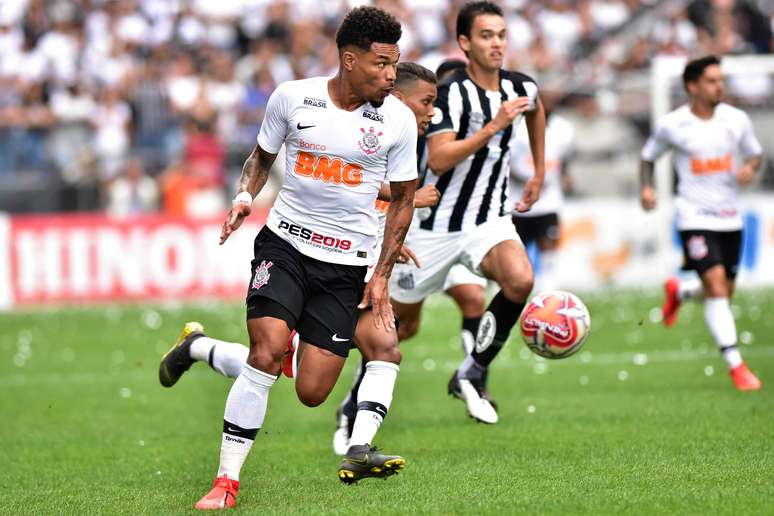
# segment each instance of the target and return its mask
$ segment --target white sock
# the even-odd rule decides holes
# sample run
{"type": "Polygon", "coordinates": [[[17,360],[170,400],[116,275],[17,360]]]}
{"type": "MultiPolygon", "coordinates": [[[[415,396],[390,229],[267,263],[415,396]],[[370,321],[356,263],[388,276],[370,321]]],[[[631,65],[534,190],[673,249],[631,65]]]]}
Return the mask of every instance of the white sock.
{"type": "Polygon", "coordinates": [[[540,262],[540,272],[535,278],[535,283],[533,291],[537,293],[555,289],[556,285],[555,277],[554,276],[558,259],[558,253],[555,251],[541,251],[539,256],[540,262]]]}
{"type": "Polygon", "coordinates": [[[226,476],[231,479],[238,481],[241,468],[251,448],[255,438],[262,425],[266,413],[269,392],[277,377],[260,371],[244,363],[242,371],[233,384],[227,399],[224,416],[220,460],[218,476],[226,476]]]}
{"type": "Polygon", "coordinates": [[[221,374],[227,377],[235,378],[240,374],[249,354],[249,348],[240,344],[227,342],[204,336],[196,339],[191,343],[190,352],[191,358],[202,361],[208,362],[211,367],[221,374]]]}
{"type": "Polygon", "coordinates": [[[737,341],[735,321],[731,311],[728,298],[719,297],[705,299],[705,320],[729,368],[732,369],[738,366],[743,362],[739,351],[737,347],[737,341]]]}
{"type": "Polygon", "coordinates": [[[698,277],[679,281],[678,294],[678,299],[683,300],[700,298],[703,292],[703,287],[700,279],[698,277]]]}
{"type": "Polygon", "coordinates": [[[350,438],[350,446],[371,444],[373,439],[389,409],[392,399],[393,391],[399,369],[397,364],[381,361],[371,361],[366,364],[365,373],[358,392],[358,410],[355,420],[352,434],[350,438]]]}

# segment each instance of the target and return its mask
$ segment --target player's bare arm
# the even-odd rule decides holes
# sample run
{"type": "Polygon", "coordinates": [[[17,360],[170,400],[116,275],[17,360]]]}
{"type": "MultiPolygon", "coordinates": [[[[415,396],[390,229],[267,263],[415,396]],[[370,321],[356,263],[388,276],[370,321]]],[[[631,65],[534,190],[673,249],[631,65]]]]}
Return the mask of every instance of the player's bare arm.
{"type": "Polygon", "coordinates": [[[251,212],[251,203],[245,195],[241,201],[239,195],[246,192],[252,200],[258,195],[265,185],[271,168],[276,158],[276,154],[268,153],[257,144],[249,157],[245,160],[240,178],[236,201],[229,212],[223,226],[220,238],[221,246],[235,230],[239,228],[244,220],[251,212]]]}
{"type": "Polygon", "coordinates": [[[746,185],[752,182],[762,162],[762,158],[759,154],[746,159],[736,174],[737,183],[741,185],[746,185]]]}
{"type": "Polygon", "coordinates": [[[517,116],[529,110],[531,101],[526,97],[520,97],[513,100],[503,102],[494,119],[485,125],[478,131],[465,139],[457,140],[457,134],[450,131],[431,136],[428,140],[428,166],[435,175],[440,176],[447,172],[486,145],[492,137],[512,123],[517,116]]]}
{"type": "Polygon", "coordinates": [[[386,218],[386,223],[383,246],[373,276],[366,287],[360,307],[365,308],[370,303],[373,307],[375,325],[380,328],[382,324],[387,331],[394,329],[394,315],[389,301],[388,288],[388,280],[394,265],[400,254],[404,240],[412,220],[416,187],[416,181],[390,182],[391,199],[386,218]]]}
{"type": "MultiPolygon", "coordinates": [[[[428,184],[416,190],[414,197],[414,207],[417,208],[434,207],[440,200],[441,194],[434,185],[428,184]]],[[[390,201],[391,197],[390,184],[385,182],[382,185],[379,190],[378,199],[382,201],[390,201]]]]}
{"type": "Polygon", "coordinates": [[[651,211],[656,207],[657,201],[656,191],[654,187],[654,164],[648,161],[642,160],[640,166],[640,200],[642,208],[647,211],[651,211]]]}
{"type": "Polygon", "coordinates": [[[527,112],[525,116],[534,166],[534,176],[528,180],[524,187],[521,200],[517,203],[516,210],[520,212],[527,212],[535,202],[539,199],[540,193],[545,177],[545,139],[546,121],[545,110],[539,96],[536,101],[536,105],[534,110],[527,112]]]}

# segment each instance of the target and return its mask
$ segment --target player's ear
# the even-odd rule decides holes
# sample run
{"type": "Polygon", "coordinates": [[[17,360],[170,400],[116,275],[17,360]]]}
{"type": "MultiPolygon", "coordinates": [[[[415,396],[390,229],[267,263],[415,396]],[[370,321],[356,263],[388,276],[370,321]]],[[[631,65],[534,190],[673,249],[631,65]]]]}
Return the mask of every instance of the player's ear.
{"type": "Polygon", "coordinates": [[[470,39],[465,35],[460,35],[458,38],[458,44],[463,51],[467,54],[470,50],[470,39]]]}
{"type": "Polygon", "coordinates": [[[341,60],[342,64],[347,71],[351,72],[356,65],[357,61],[357,56],[355,52],[350,49],[342,51],[341,60]]]}

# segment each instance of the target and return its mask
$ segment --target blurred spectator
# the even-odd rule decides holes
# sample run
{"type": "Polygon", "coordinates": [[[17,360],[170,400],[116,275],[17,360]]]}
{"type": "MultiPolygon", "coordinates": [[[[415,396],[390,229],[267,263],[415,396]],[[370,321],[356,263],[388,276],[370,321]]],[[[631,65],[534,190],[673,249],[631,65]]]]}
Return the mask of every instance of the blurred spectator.
{"type": "Polygon", "coordinates": [[[270,95],[276,86],[268,69],[264,67],[255,73],[238,109],[238,120],[240,128],[239,137],[239,141],[242,146],[247,147],[249,152],[255,143],[270,95]]]}
{"type": "Polygon", "coordinates": [[[96,109],[96,104],[91,94],[79,83],[74,83],[52,94],[51,104],[52,112],[57,122],[51,133],[51,146],[52,158],[54,165],[64,179],[71,184],[82,180],[85,172],[84,168],[79,166],[79,158],[85,154],[91,152],[92,131],[90,124],[96,109]]]}
{"type": "Polygon", "coordinates": [[[47,158],[46,145],[48,130],[55,123],[55,119],[49,107],[42,82],[27,84],[22,94],[21,104],[14,107],[10,107],[6,113],[10,131],[9,135],[10,141],[10,166],[12,170],[46,172],[49,168],[47,158]]]}
{"type": "Polygon", "coordinates": [[[139,159],[129,159],[126,164],[123,174],[108,184],[106,195],[106,211],[113,216],[124,217],[154,212],[158,208],[159,189],[155,180],[147,176],[139,159]]]}
{"type": "Polygon", "coordinates": [[[131,111],[128,104],[121,97],[117,89],[107,88],[102,91],[91,121],[94,128],[94,149],[97,160],[98,172],[101,179],[108,180],[116,176],[124,165],[124,161],[128,156],[130,144],[131,111]]]}

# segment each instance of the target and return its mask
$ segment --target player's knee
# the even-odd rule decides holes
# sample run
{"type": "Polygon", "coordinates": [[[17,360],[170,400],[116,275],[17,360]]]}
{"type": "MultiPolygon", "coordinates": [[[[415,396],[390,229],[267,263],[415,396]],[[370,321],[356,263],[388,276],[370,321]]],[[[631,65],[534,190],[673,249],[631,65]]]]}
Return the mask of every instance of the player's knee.
{"type": "Polygon", "coordinates": [[[533,288],[534,284],[534,278],[531,271],[525,271],[524,273],[515,275],[510,278],[500,286],[506,298],[515,302],[522,302],[527,299],[533,288]]]}
{"type": "Polygon", "coordinates": [[[263,344],[251,342],[251,349],[247,359],[247,364],[256,369],[273,374],[280,366],[285,350],[281,349],[274,350],[269,346],[263,344]]]}
{"type": "Polygon", "coordinates": [[[326,401],[328,394],[327,392],[323,392],[319,389],[315,389],[305,388],[301,383],[297,382],[296,385],[296,390],[297,396],[301,403],[308,407],[317,407],[326,401]]]}
{"type": "Polygon", "coordinates": [[[392,363],[400,365],[402,359],[402,355],[399,348],[397,344],[396,345],[379,349],[373,356],[370,360],[375,360],[392,363]]]}
{"type": "Polygon", "coordinates": [[[419,319],[408,319],[406,320],[400,320],[398,327],[397,335],[399,340],[402,341],[413,337],[418,333],[419,325],[419,319]]]}
{"type": "Polygon", "coordinates": [[[464,317],[472,318],[481,316],[485,310],[486,306],[486,297],[483,288],[474,293],[472,292],[466,295],[465,298],[458,300],[460,309],[464,317]]]}

